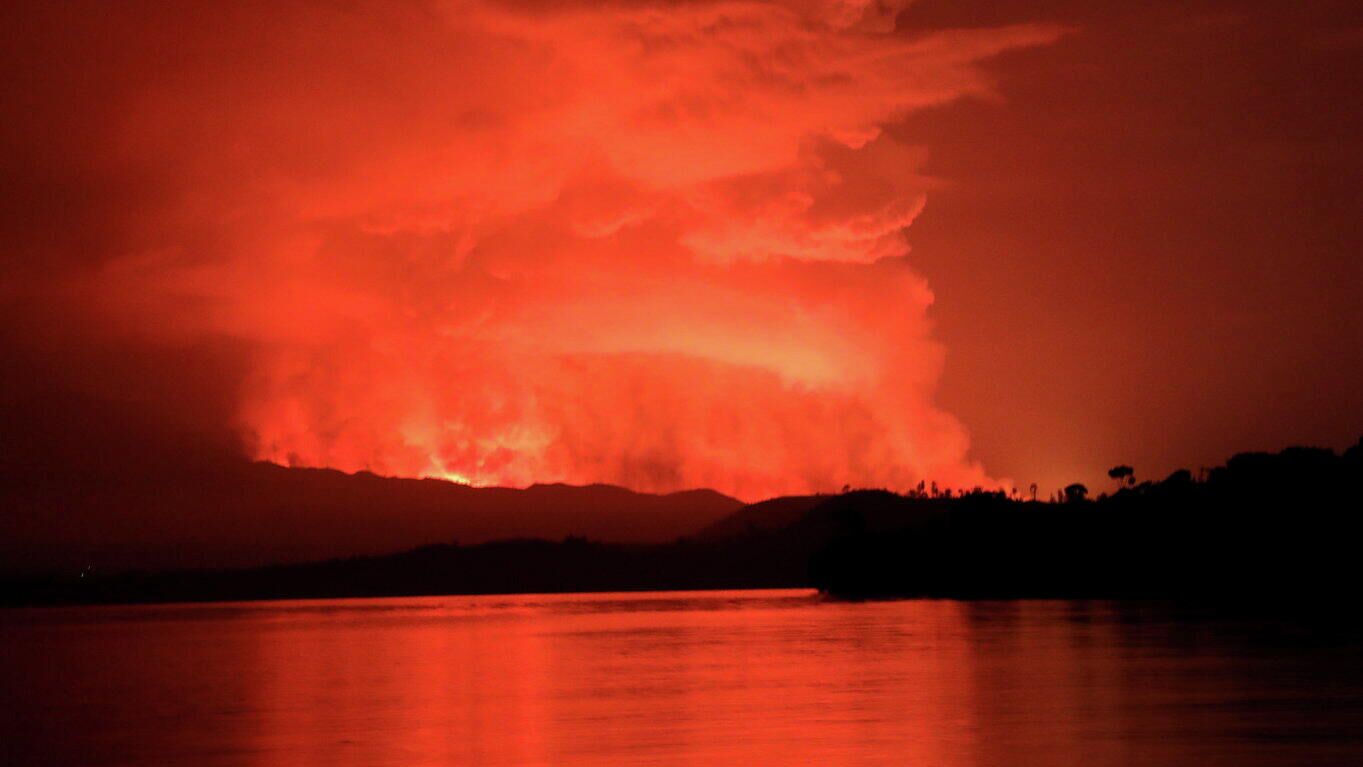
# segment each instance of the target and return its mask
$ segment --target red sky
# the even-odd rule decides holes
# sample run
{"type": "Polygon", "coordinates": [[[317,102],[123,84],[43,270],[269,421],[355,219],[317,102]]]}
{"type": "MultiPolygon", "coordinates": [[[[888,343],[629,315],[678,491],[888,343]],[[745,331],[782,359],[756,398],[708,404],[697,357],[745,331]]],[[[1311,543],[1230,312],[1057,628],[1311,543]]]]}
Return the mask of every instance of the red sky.
{"type": "Polygon", "coordinates": [[[1094,483],[1119,460],[1148,476],[1219,461],[1233,451],[1305,442],[1342,447],[1363,432],[1360,201],[1363,15],[1346,4],[1155,3],[1118,11],[1075,2],[919,3],[290,3],[190,9],[178,4],[42,4],[5,10],[3,168],[2,345],[16,372],[3,391],[12,412],[39,393],[70,392],[103,401],[112,423],[141,419],[280,463],[507,484],[608,481],[650,491],[706,486],[747,499],[851,485],[1094,483]]]}

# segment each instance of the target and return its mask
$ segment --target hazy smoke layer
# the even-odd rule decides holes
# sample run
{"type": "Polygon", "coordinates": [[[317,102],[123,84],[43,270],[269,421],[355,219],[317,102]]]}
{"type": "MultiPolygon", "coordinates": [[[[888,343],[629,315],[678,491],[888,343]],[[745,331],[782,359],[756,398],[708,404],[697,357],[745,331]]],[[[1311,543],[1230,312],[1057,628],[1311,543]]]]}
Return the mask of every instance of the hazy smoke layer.
{"type": "Polygon", "coordinates": [[[895,7],[852,2],[529,5],[317,3],[274,7],[95,6],[57,10],[45,23],[84,53],[34,76],[33,93],[79,90],[83,112],[46,115],[40,95],[26,106],[33,119],[11,132],[34,166],[88,190],[66,208],[72,236],[20,236],[29,264],[7,264],[11,278],[106,331],[158,346],[217,339],[249,349],[237,425],[256,456],[284,463],[507,484],[605,481],[654,491],[704,485],[744,497],[861,485],[905,487],[926,479],[961,487],[989,481],[968,456],[963,427],[931,402],[942,359],[926,316],[933,295],[907,263],[904,231],[924,205],[919,150],[895,136],[894,123],[916,109],[990,91],[977,63],[1004,50],[1051,41],[1058,30],[1031,26],[910,35],[894,29],[895,7]]]}

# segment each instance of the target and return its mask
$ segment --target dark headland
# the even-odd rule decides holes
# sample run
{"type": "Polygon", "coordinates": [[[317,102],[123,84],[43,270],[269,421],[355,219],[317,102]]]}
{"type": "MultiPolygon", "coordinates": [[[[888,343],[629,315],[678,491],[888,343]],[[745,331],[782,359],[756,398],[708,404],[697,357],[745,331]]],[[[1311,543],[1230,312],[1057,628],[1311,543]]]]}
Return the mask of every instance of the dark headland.
{"type": "Polygon", "coordinates": [[[815,587],[835,597],[1046,598],[1121,598],[1298,605],[1354,597],[1359,579],[1363,523],[1363,440],[1342,454],[1318,448],[1290,448],[1277,453],[1245,453],[1197,474],[1181,470],[1157,481],[1139,481],[1131,467],[1113,467],[1111,488],[1101,494],[1076,484],[1049,500],[987,491],[939,492],[927,486],[902,495],[878,490],[852,490],[836,495],[779,498],[743,507],[667,543],[603,542],[573,535],[552,540],[523,538],[467,544],[437,543],[394,554],[361,556],[265,567],[17,573],[6,575],[2,600],[9,605],[458,594],[779,587],[815,587]]]}

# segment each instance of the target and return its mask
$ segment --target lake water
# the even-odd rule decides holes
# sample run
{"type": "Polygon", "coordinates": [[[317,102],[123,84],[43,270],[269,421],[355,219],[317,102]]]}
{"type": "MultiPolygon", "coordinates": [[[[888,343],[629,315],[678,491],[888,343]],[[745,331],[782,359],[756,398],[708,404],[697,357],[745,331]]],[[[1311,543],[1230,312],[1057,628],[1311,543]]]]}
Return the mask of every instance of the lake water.
{"type": "Polygon", "coordinates": [[[1155,609],[1099,603],[829,602],[806,590],[305,601],[0,611],[0,762],[17,765],[407,765],[988,765],[1198,765],[1363,765],[1363,663],[1359,645],[1284,626],[1166,615],[1155,609]]]}

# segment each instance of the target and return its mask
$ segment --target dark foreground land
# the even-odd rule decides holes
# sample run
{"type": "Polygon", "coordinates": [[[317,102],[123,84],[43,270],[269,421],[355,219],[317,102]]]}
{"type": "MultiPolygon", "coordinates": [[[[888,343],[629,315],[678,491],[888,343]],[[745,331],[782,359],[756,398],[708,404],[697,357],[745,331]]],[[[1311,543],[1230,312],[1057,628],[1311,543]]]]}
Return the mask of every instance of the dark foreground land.
{"type": "Polygon", "coordinates": [[[1134,482],[1125,470],[1113,469],[1118,491],[1091,500],[1085,488],[1072,485],[1062,497],[1046,502],[981,491],[964,493],[853,491],[839,495],[780,498],[748,506],[692,535],[668,544],[608,544],[572,537],[558,541],[512,540],[471,545],[432,545],[397,554],[248,569],[66,574],[8,578],[2,600],[9,604],[106,603],[444,594],[565,592],[813,586],[837,597],[1060,598],[1178,599],[1307,607],[1318,601],[1352,598],[1361,575],[1363,444],[1338,455],[1324,449],[1292,448],[1277,454],[1241,454],[1198,478],[1183,470],[1159,482],[1134,482]]]}

